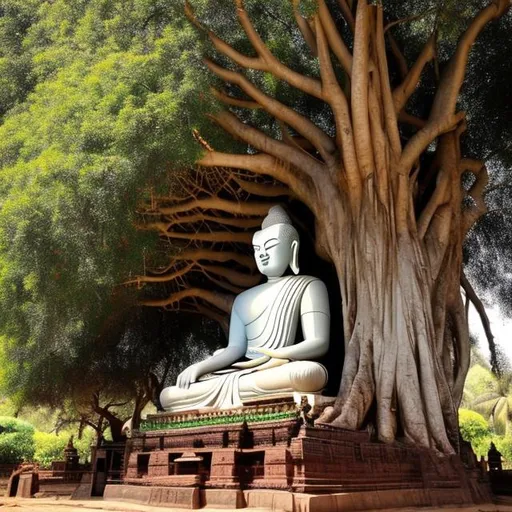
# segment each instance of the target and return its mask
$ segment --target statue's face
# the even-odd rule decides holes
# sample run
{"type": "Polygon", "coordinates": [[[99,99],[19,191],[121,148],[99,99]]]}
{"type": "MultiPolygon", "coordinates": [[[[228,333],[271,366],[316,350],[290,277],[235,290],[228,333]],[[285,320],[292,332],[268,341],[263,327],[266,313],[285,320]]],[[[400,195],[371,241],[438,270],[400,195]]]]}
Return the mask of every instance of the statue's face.
{"type": "Polygon", "coordinates": [[[283,236],[283,225],[276,224],[254,234],[253,239],[254,255],[258,269],[260,272],[268,277],[281,277],[285,272],[292,259],[292,250],[291,243],[286,243],[287,237],[283,236]]]}

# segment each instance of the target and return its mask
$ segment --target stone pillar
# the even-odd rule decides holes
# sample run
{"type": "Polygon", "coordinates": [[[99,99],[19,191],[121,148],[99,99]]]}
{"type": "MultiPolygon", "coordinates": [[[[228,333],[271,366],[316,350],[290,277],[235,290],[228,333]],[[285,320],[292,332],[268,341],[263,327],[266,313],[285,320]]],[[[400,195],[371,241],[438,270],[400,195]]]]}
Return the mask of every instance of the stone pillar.
{"type": "Polygon", "coordinates": [[[239,479],[236,470],[236,450],[223,449],[216,451],[214,450],[212,454],[212,458],[209,484],[213,487],[222,488],[239,488],[239,479]]]}
{"type": "Polygon", "coordinates": [[[169,475],[169,454],[170,453],[166,452],[157,451],[150,454],[148,472],[148,477],[160,477],[169,475]]]}
{"type": "Polygon", "coordinates": [[[289,489],[293,475],[293,467],[291,455],[287,448],[279,447],[267,448],[265,451],[264,474],[264,479],[265,485],[274,488],[289,489]]]}
{"type": "Polygon", "coordinates": [[[127,461],[126,462],[126,467],[125,478],[137,478],[137,457],[138,453],[136,452],[132,452],[129,456],[127,461]]]}

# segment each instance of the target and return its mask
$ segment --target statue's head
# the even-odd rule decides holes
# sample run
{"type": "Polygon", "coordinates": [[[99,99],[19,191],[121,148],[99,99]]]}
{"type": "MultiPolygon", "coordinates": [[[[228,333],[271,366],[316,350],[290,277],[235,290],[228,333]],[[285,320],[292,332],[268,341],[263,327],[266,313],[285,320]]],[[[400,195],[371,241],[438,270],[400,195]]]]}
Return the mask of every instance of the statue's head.
{"type": "Polygon", "coordinates": [[[253,237],[253,244],[256,263],[259,271],[268,277],[281,277],[289,266],[296,275],[299,271],[298,261],[299,241],[298,232],[293,226],[289,217],[283,208],[279,206],[273,206],[269,211],[262,224],[262,230],[256,232],[253,237]]]}

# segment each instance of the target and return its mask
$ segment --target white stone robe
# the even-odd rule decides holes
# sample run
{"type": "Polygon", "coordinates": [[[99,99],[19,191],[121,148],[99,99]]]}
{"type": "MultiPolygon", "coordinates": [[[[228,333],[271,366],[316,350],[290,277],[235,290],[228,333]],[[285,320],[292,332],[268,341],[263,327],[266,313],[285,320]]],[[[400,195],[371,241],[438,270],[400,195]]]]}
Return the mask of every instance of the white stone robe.
{"type": "MultiPolygon", "coordinates": [[[[260,358],[262,354],[255,351],[255,348],[277,349],[294,344],[296,337],[303,295],[308,286],[318,279],[310,276],[285,276],[263,295],[268,295],[268,305],[253,319],[245,326],[248,347],[245,356],[250,359],[260,358]]],[[[253,379],[245,378],[241,387],[240,378],[258,371],[257,367],[243,370],[232,367],[204,376],[188,390],[182,390],[182,395],[169,407],[163,403],[164,407],[174,412],[207,407],[223,409],[242,405],[242,399],[294,391],[293,388],[267,390],[259,388],[253,379]]],[[[262,370],[261,377],[265,372],[291,371],[297,382],[309,377],[308,373],[320,371],[322,382],[318,391],[326,384],[327,372],[321,364],[307,361],[295,361],[272,369],[262,370]]],[[[178,393],[180,388],[173,387],[174,395],[178,393]]]]}

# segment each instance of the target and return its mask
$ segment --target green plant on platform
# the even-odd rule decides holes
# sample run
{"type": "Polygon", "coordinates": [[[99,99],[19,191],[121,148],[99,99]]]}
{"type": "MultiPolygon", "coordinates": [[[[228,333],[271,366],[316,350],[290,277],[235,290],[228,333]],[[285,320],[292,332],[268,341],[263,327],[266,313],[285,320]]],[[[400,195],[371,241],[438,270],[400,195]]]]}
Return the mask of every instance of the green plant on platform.
{"type": "Polygon", "coordinates": [[[252,423],[297,418],[299,414],[295,411],[284,412],[257,414],[241,414],[226,416],[221,416],[204,418],[200,418],[192,420],[171,422],[168,421],[148,420],[141,422],[140,429],[143,432],[155,430],[169,430],[228,424],[241,423],[252,423]]]}

